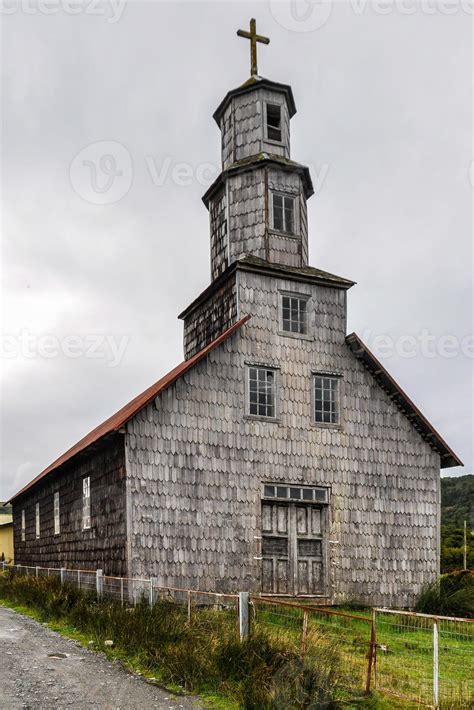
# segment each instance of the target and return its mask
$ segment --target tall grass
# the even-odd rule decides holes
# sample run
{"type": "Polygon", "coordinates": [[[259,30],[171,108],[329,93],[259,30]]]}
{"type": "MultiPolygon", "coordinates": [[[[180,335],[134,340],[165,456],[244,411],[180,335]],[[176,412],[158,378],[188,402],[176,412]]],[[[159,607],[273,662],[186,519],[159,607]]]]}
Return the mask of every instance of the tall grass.
{"type": "Polygon", "coordinates": [[[170,601],[158,601],[151,609],[145,600],[133,608],[123,608],[117,603],[88,596],[68,584],[62,585],[57,578],[37,578],[8,574],[0,576],[0,596],[12,602],[33,608],[43,620],[61,620],[85,634],[94,641],[99,649],[105,648],[105,639],[113,640],[114,648],[130,659],[139,659],[142,667],[159,676],[163,682],[177,684],[192,692],[215,692],[232,697],[244,710],[302,710],[306,708],[331,710],[338,707],[338,678],[342,676],[341,662],[335,650],[322,648],[318,657],[312,655],[311,662],[302,660],[290,645],[256,630],[247,641],[240,642],[235,617],[227,612],[204,608],[196,608],[191,625],[187,623],[186,610],[170,601]]]}
{"type": "Polygon", "coordinates": [[[415,611],[429,614],[470,618],[474,618],[474,571],[465,571],[444,575],[436,582],[425,587],[420,594],[415,607],[415,611]]]}

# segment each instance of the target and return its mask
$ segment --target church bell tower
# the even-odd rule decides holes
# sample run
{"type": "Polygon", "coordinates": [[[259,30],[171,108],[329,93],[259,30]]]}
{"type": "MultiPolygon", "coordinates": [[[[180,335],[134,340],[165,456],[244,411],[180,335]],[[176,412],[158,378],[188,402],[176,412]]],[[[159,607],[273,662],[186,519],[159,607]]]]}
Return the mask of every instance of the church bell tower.
{"type": "Polygon", "coordinates": [[[293,267],[305,267],[308,263],[307,199],[314,193],[308,168],[291,160],[290,139],[290,120],[297,113],[291,87],[260,77],[257,70],[256,47],[257,42],[268,44],[269,40],[256,34],[255,20],[251,20],[250,32],[239,30],[237,35],[251,39],[251,76],[244,84],[228,92],[214,113],[214,118],[221,130],[221,152],[222,172],[202,197],[210,216],[211,262],[211,280],[215,279],[235,261],[245,256],[254,256],[272,263],[293,267]]]}

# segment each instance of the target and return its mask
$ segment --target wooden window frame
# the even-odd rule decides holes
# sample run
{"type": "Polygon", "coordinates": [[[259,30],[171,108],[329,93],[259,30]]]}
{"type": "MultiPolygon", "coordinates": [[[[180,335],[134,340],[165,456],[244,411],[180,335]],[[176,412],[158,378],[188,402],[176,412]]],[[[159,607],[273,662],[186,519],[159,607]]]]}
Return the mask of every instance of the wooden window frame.
{"type": "MultiPolygon", "coordinates": [[[[337,373],[317,372],[313,372],[312,381],[312,421],[315,426],[328,428],[341,429],[343,425],[343,379],[341,374],[337,373]],[[318,379],[335,381],[337,382],[336,393],[336,403],[337,421],[322,421],[317,418],[316,406],[317,402],[316,395],[316,384],[318,379]]],[[[323,400],[323,408],[322,412],[324,415],[324,397],[323,400]]],[[[327,388],[323,387],[323,391],[327,388]]],[[[332,409],[330,406],[330,413],[332,409]]]]}
{"type": "Polygon", "coordinates": [[[35,505],[35,539],[40,539],[41,533],[41,523],[40,504],[38,501],[35,505]]]}
{"type": "Polygon", "coordinates": [[[53,495],[53,508],[54,530],[54,535],[60,535],[60,506],[59,491],[55,491],[53,495]]]}
{"type": "Polygon", "coordinates": [[[259,363],[250,363],[246,363],[246,376],[245,380],[246,384],[246,407],[245,414],[246,418],[270,422],[279,422],[279,369],[273,366],[259,363]],[[274,374],[273,389],[273,415],[256,414],[251,412],[251,403],[250,399],[251,391],[251,370],[271,372],[274,374]]]}
{"type": "Polygon", "coordinates": [[[283,105],[272,101],[264,101],[264,138],[265,142],[268,142],[279,146],[284,145],[283,134],[283,105]],[[268,107],[270,106],[275,107],[279,109],[280,113],[279,129],[269,125],[268,120],[268,107]],[[278,140],[274,138],[269,138],[269,128],[275,130],[279,130],[280,134],[280,139],[278,140]]]}
{"type": "Polygon", "coordinates": [[[86,476],[82,478],[82,530],[87,530],[91,529],[91,481],[90,476],[86,476]]]}
{"type": "Polygon", "coordinates": [[[275,190],[271,190],[271,221],[270,219],[271,226],[271,230],[277,234],[287,238],[294,239],[300,237],[299,230],[299,218],[297,206],[299,195],[275,190]],[[282,205],[283,215],[283,229],[279,229],[275,226],[274,211],[275,213],[274,197],[280,197],[283,201],[282,205]],[[286,227],[285,206],[285,200],[291,200],[293,205],[293,231],[288,231],[286,227]]]}
{"type": "Polygon", "coordinates": [[[280,335],[302,339],[313,340],[312,336],[309,332],[309,321],[310,311],[309,304],[311,299],[311,295],[300,293],[283,291],[279,291],[279,333],[280,335]],[[306,314],[305,321],[305,332],[298,332],[284,329],[284,298],[295,299],[305,302],[306,306],[305,313],[306,314]]]}

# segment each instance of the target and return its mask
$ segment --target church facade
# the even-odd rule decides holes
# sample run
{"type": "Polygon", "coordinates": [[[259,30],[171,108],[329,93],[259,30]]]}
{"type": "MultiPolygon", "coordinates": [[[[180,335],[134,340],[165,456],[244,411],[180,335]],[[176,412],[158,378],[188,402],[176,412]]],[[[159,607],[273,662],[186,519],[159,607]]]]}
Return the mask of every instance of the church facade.
{"type": "Polygon", "coordinates": [[[409,606],[424,584],[435,580],[439,572],[440,469],[463,464],[356,334],[346,335],[347,295],[354,282],[309,266],[307,204],[313,190],[308,168],[290,160],[290,121],[296,110],[291,88],[256,75],[226,96],[213,115],[221,131],[222,173],[203,197],[210,216],[211,284],[180,316],[184,324],[184,361],[70,449],[13,498],[16,561],[23,564],[104,569],[106,574],[156,578],[161,585],[222,592],[249,591],[274,595],[314,597],[333,604],[355,598],[371,604],[409,606]]]}

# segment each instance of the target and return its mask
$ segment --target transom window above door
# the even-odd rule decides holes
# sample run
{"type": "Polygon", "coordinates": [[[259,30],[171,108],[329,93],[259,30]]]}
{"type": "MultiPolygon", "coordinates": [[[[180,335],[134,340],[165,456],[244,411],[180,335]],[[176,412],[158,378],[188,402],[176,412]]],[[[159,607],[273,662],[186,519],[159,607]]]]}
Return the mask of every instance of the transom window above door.
{"type": "Polygon", "coordinates": [[[274,369],[257,366],[248,366],[248,412],[251,416],[255,416],[269,418],[274,418],[277,416],[276,405],[276,379],[277,373],[274,369]]]}
{"type": "Polygon", "coordinates": [[[292,485],[276,484],[264,484],[263,489],[263,498],[272,499],[298,501],[308,503],[329,503],[329,490],[325,487],[313,487],[292,485]]]}
{"type": "Polygon", "coordinates": [[[295,214],[295,198],[294,196],[272,193],[272,225],[273,229],[282,233],[295,236],[296,235],[295,214]]]}
{"type": "Polygon", "coordinates": [[[307,334],[308,330],[307,325],[307,307],[308,297],[299,295],[281,294],[281,330],[286,333],[298,334],[302,335],[307,334]]]}

